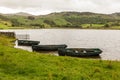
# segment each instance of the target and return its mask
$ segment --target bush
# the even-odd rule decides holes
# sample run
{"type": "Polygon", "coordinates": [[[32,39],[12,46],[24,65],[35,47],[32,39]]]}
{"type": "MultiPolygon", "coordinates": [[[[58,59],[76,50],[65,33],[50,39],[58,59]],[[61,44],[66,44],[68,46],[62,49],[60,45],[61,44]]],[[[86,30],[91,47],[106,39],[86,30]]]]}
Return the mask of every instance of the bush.
{"type": "Polygon", "coordinates": [[[109,24],[105,24],[104,27],[105,28],[111,27],[110,26],[109,24]]]}

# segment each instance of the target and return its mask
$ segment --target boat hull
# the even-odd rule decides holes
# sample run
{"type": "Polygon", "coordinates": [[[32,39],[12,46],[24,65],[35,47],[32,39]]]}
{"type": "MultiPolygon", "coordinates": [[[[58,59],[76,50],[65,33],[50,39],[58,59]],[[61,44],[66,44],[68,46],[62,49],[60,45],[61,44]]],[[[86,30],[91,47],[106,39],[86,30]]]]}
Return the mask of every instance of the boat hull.
{"type": "Polygon", "coordinates": [[[41,42],[39,41],[26,40],[18,40],[18,45],[27,46],[37,45],[41,42]]]}
{"type": "Polygon", "coordinates": [[[85,57],[96,56],[100,56],[98,55],[102,53],[102,50],[101,50],[97,48],[67,48],[65,49],[59,49],[58,52],[59,56],[67,56],[80,57],[85,57]]]}
{"type": "Polygon", "coordinates": [[[32,48],[33,51],[56,51],[60,48],[66,48],[68,46],[64,44],[62,45],[33,45],[32,48]]]}

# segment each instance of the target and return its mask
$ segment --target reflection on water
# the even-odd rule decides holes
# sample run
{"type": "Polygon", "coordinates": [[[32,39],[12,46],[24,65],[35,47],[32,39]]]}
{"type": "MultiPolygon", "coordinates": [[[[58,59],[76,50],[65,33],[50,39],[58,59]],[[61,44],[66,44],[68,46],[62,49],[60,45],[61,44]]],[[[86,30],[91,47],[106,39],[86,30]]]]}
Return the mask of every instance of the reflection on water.
{"type": "MultiPolygon", "coordinates": [[[[35,40],[40,41],[40,44],[65,44],[69,46],[67,47],[74,48],[100,48],[104,52],[100,55],[101,59],[114,60],[120,60],[120,43],[119,45],[120,41],[120,30],[88,30],[72,29],[39,29],[35,30],[8,30],[11,31],[15,31],[16,34],[29,34],[31,40],[35,40]]],[[[24,45],[24,47],[19,46],[19,47],[24,49],[31,50],[31,47],[27,47],[27,49],[24,45]]]]}

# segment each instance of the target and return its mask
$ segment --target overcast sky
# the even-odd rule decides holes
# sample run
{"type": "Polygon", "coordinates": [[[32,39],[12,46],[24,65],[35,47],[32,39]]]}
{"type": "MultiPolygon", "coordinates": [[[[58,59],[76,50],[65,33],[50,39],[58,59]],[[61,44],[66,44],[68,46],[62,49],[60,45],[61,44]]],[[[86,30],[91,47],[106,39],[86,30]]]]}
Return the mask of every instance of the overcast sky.
{"type": "Polygon", "coordinates": [[[120,12],[120,0],[0,0],[0,13],[11,13],[22,12],[26,12],[37,15],[42,14],[47,14],[53,12],[69,11],[85,12],[91,12],[100,13],[104,13],[108,14],[109,13],[120,12]]]}

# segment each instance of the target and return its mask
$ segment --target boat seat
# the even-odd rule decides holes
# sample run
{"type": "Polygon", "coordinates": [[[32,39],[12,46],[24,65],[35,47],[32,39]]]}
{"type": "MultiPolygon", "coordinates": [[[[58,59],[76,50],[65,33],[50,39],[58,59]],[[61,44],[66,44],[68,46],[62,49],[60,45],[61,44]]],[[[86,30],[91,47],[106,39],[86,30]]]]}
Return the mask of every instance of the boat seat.
{"type": "Polygon", "coordinates": [[[75,53],[79,53],[79,51],[75,50],[75,53]]]}
{"type": "Polygon", "coordinates": [[[83,53],[87,53],[87,51],[83,50],[83,53]]]}

